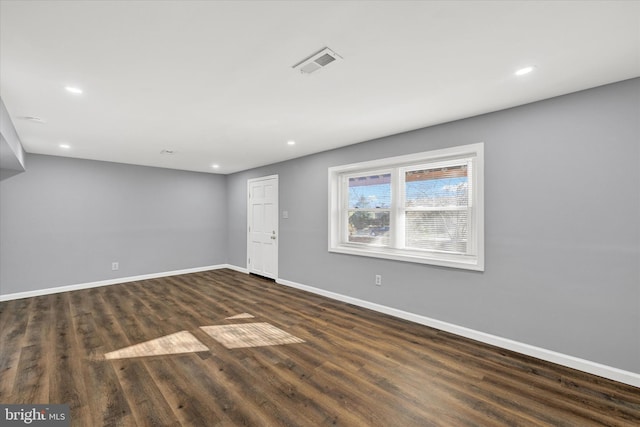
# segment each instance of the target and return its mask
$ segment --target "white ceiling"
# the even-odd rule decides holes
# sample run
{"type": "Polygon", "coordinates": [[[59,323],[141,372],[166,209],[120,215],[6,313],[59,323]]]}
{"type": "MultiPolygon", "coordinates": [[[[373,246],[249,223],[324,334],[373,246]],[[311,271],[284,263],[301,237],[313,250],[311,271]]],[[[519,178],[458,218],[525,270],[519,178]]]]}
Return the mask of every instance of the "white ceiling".
{"type": "Polygon", "coordinates": [[[405,131],[493,111],[630,78],[640,76],[640,2],[636,1],[252,1],[4,1],[0,2],[0,93],[27,152],[217,173],[230,173],[405,131]],[[311,75],[302,75],[290,67],[327,45],[344,58],[311,75]],[[513,71],[529,64],[537,67],[533,73],[518,78],[513,71]],[[85,93],[76,96],[65,91],[67,85],[81,87],[85,93]],[[25,115],[41,118],[45,123],[24,120],[25,115]],[[176,151],[174,155],[159,154],[164,148],[176,151]],[[72,148],[60,149],[61,142],[72,148]]]}

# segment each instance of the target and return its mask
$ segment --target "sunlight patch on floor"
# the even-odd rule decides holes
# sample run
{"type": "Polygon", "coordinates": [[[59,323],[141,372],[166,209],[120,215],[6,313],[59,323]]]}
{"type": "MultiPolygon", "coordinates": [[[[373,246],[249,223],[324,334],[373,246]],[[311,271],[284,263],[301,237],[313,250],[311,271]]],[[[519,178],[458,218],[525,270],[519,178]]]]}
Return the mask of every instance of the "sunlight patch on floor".
{"type": "Polygon", "coordinates": [[[243,319],[250,318],[254,318],[254,316],[248,313],[242,313],[237,315],[236,315],[225,318],[225,320],[243,319]]]}
{"type": "Polygon", "coordinates": [[[187,331],[183,331],[172,334],[138,344],[130,346],[114,351],[105,354],[105,359],[118,359],[138,357],[164,355],[208,351],[208,348],[187,331]]]}
{"type": "Polygon", "coordinates": [[[268,323],[249,323],[245,324],[206,326],[199,327],[207,334],[227,348],[237,348],[266,346],[288,344],[303,343],[304,341],[268,323]]]}

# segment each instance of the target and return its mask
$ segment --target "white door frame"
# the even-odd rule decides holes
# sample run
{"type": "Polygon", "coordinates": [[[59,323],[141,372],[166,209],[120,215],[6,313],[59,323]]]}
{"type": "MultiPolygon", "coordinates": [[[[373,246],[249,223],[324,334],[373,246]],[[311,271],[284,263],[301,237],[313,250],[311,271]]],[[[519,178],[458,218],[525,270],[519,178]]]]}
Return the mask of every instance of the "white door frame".
{"type": "Polygon", "coordinates": [[[257,274],[274,279],[278,279],[278,263],[279,241],[279,177],[277,174],[268,176],[250,179],[247,180],[247,268],[248,272],[257,274]],[[274,213],[272,228],[272,234],[270,234],[267,241],[273,245],[266,245],[271,250],[275,260],[269,271],[265,271],[263,264],[260,268],[254,267],[255,263],[251,259],[252,255],[255,262],[255,255],[252,250],[253,244],[251,226],[253,219],[253,213],[251,195],[251,185],[260,181],[274,180],[275,178],[274,213]]]}

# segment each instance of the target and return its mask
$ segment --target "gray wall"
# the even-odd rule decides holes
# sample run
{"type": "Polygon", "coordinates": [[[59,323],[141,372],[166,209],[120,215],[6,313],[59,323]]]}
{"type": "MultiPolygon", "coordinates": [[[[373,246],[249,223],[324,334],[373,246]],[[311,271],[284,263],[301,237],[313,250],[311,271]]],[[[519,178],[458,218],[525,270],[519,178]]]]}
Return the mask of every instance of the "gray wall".
{"type": "Polygon", "coordinates": [[[0,294],[7,294],[82,283],[226,263],[226,176],[40,155],[27,155],[28,167],[26,172],[0,181],[0,294]],[[118,261],[120,270],[111,271],[111,261],[118,261]]]}
{"type": "Polygon", "coordinates": [[[246,267],[246,179],[278,173],[280,177],[280,209],[289,211],[289,219],[280,219],[279,277],[284,279],[380,304],[634,372],[640,371],[640,130],[640,78],[511,109],[410,132],[228,176],[228,263],[246,267]],[[331,253],[327,252],[327,167],[471,143],[485,142],[485,237],[486,271],[482,273],[331,253]],[[383,286],[374,287],[374,274],[382,274],[383,286]]]}

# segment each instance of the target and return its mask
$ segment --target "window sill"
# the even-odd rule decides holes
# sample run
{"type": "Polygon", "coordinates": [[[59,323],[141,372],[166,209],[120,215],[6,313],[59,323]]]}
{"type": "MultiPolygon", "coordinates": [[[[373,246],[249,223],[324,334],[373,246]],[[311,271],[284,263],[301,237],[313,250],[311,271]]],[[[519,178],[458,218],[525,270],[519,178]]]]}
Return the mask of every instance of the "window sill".
{"type": "Polygon", "coordinates": [[[424,264],[478,271],[484,271],[484,262],[476,256],[449,254],[427,253],[415,251],[385,248],[367,247],[362,247],[355,245],[344,244],[333,247],[329,247],[329,252],[352,255],[369,257],[424,264]]]}

